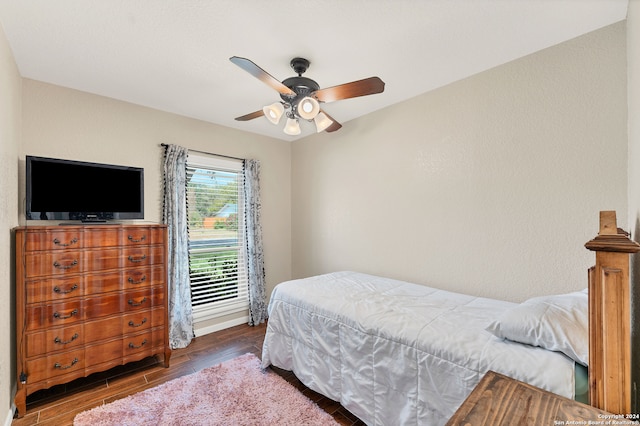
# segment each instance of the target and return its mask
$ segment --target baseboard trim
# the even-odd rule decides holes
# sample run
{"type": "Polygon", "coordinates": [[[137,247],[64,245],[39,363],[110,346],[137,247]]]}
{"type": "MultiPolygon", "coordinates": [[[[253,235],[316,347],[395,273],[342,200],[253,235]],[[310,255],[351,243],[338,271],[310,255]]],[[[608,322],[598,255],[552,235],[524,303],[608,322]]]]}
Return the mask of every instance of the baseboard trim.
{"type": "Polygon", "coordinates": [[[4,426],[11,426],[13,418],[16,408],[15,404],[12,403],[11,407],[7,414],[4,422],[4,426]]]}

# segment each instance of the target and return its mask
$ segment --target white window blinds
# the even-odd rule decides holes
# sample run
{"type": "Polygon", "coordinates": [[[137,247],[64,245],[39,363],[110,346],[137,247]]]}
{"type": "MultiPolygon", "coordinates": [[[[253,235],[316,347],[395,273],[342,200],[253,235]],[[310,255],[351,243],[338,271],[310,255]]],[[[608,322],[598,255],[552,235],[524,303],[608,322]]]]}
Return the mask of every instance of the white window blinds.
{"type": "Polygon", "coordinates": [[[206,316],[210,318],[246,309],[248,305],[248,291],[244,226],[243,161],[190,153],[187,160],[187,203],[189,250],[189,259],[192,300],[195,318],[206,316]]]}

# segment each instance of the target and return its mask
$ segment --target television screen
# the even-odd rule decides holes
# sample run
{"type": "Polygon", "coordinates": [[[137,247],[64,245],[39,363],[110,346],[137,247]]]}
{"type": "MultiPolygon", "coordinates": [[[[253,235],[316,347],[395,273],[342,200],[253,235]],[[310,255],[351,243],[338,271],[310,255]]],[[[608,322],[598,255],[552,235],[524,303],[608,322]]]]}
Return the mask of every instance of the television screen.
{"type": "Polygon", "coordinates": [[[116,219],[144,219],[144,168],[104,164],[31,156],[26,156],[26,217],[30,220],[67,220],[100,221],[116,219]]]}

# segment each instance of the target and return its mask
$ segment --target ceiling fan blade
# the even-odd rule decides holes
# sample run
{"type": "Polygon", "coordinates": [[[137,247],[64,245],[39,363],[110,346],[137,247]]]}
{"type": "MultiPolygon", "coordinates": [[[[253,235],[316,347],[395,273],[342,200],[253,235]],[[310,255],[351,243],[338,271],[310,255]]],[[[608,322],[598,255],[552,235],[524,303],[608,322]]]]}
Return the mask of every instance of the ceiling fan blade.
{"type": "Polygon", "coordinates": [[[324,130],[327,132],[333,132],[338,130],[343,126],[338,122],[336,120],[323,110],[322,112],[331,120],[334,122],[326,129],[324,130]]]}
{"type": "Polygon", "coordinates": [[[380,93],[384,91],[385,84],[379,77],[372,77],[365,79],[356,81],[315,91],[313,95],[316,99],[322,102],[329,102],[363,96],[380,93]]]}
{"type": "Polygon", "coordinates": [[[282,95],[295,96],[296,93],[269,74],[257,65],[248,59],[234,56],[229,59],[230,61],[249,73],[277,91],[282,95]]]}
{"type": "Polygon", "coordinates": [[[254,119],[263,116],[264,114],[263,110],[259,110],[254,112],[238,117],[235,118],[236,121],[246,121],[254,119]]]}

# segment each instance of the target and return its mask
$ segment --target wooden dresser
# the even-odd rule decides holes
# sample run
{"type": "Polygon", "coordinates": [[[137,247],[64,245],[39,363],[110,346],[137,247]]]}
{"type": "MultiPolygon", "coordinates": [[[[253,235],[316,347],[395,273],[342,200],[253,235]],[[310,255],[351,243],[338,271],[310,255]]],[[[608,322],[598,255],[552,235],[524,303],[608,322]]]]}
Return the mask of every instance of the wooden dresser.
{"type": "Polygon", "coordinates": [[[107,225],[34,226],[15,228],[16,256],[17,393],[15,399],[19,417],[25,414],[26,397],[33,392],[150,356],[158,356],[168,368],[170,355],[168,340],[166,272],[166,227],[162,225],[107,225]]]}

